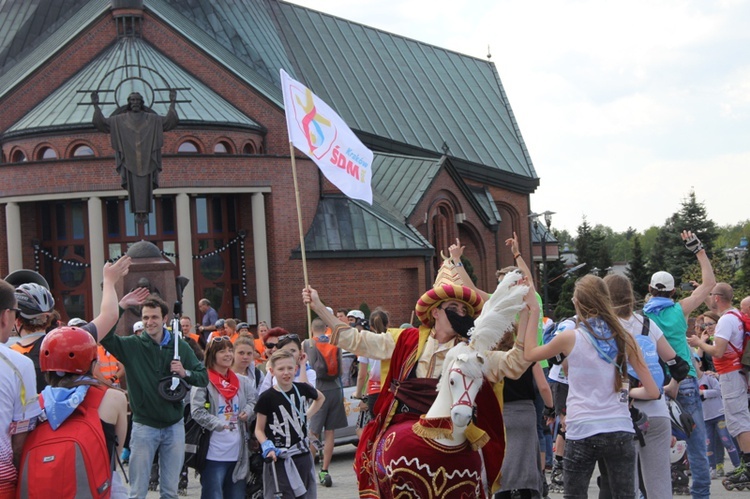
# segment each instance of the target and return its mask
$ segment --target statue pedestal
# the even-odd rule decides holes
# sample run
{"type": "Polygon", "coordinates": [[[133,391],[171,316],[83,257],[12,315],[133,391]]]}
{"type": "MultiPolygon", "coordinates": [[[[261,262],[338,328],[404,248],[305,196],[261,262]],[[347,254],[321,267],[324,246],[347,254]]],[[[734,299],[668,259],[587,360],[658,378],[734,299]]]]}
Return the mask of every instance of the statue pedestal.
{"type": "MultiPolygon", "coordinates": [[[[168,317],[171,321],[173,306],[177,299],[176,286],[176,268],[174,264],[162,255],[158,247],[152,243],[145,241],[141,241],[131,246],[126,255],[132,258],[132,264],[128,274],[116,284],[116,289],[119,298],[139,287],[147,287],[153,295],[157,295],[165,301],[169,307],[168,317]]],[[[132,334],[132,327],[134,323],[140,320],[140,308],[131,307],[124,312],[117,325],[116,333],[125,336],[132,334]]]]}

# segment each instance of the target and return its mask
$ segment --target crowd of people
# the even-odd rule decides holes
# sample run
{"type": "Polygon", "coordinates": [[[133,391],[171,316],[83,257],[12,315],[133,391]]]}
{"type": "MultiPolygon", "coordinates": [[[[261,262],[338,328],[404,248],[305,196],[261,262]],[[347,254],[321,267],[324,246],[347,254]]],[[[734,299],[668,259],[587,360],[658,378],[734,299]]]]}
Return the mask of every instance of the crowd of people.
{"type": "MultiPolygon", "coordinates": [[[[302,289],[302,303],[316,313],[308,334],[296,334],[261,321],[255,328],[235,318],[221,318],[208,299],[199,300],[200,323],[185,315],[170,317],[168,304],[142,287],[118,297],[115,284],[131,270],[128,256],[105,265],[100,314],[93,319],[73,318],[62,324],[45,278],[31,271],[16,271],[0,282],[0,498],[44,494],[75,498],[77,488],[95,491],[95,496],[145,497],[148,490],[159,490],[161,497],[176,497],[187,490],[189,464],[200,474],[201,498],[316,497],[318,488],[334,485],[330,469],[336,431],[348,426],[342,385],[343,351],[358,356],[355,398],[359,399],[358,446],[354,462],[360,497],[396,497],[403,486],[377,466],[394,435],[388,430],[408,421],[420,435],[445,435],[428,414],[453,349],[478,348],[474,326],[498,311],[482,309],[495,293],[476,288],[461,262],[463,247],[455,241],[433,287],[422,295],[414,308],[420,325],[392,328],[389,313],[379,307],[367,317],[361,310],[327,307],[314,287],[302,289]],[[56,452],[73,452],[75,480],[54,480],[64,475],[67,459],[51,460],[38,450],[55,446],[56,452]],[[124,309],[139,308],[140,320],[127,328],[132,334],[115,334],[124,309]],[[57,443],[63,433],[75,441],[79,450],[65,450],[57,443]],[[126,464],[130,483],[123,483],[115,467],[118,460],[126,464]]],[[[743,352],[750,315],[750,296],[735,309],[732,287],[716,281],[707,255],[696,235],[684,230],[681,236],[701,267],[701,280],[680,297],[672,274],[656,271],[649,283],[649,295],[641,306],[627,277],[585,275],[576,282],[573,297],[575,316],[556,320],[542,315],[543,307],[515,237],[505,242],[517,265],[497,271],[499,282],[510,277],[525,289],[515,323],[499,332],[497,344],[481,346],[483,379],[499,388],[474,400],[477,437],[466,444],[481,454],[483,478],[472,485],[477,497],[545,497],[550,489],[570,498],[585,497],[596,465],[601,498],[671,497],[673,493],[690,493],[695,498],[709,497],[712,478],[722,478],[726,489],[750,489],[750,414],[743,352]],[[727,453],[734,469],[723,468],[727,453]]]]}

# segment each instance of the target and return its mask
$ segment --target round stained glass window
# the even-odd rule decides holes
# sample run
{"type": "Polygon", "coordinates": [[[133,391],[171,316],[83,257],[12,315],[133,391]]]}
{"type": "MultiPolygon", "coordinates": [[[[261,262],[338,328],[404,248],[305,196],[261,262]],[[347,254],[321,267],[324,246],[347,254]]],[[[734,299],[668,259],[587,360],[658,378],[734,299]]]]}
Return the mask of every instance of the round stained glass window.
{"type": "Polygon", "coordinates": [[[78,266],[67,263],[63,263],[60,267],[59,276],[62,282],[69,288],[76,288],[84,282],[86,275],[86,268],[82,266],[78,266]]]}
{"type": "Polygon", "coordinates": [[[200,261],[200,271],[204,278],[211,281],[218,280],[223,275],[225,266],[223,258],[218,253],[205,258],[200,261]]]}

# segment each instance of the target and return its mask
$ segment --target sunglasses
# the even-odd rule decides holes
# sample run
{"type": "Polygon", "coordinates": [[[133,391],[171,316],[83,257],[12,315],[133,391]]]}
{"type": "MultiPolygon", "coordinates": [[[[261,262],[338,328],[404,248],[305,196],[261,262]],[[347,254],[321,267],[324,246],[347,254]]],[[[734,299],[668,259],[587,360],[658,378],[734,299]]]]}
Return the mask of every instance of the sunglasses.
{"type": "Polygon", "coordinates": [[[277,348],[278,344],[279,343],[272,343],[266,342],[264,344],[267,349],[273,349],[277,348]]]}
{"type": "Polygon", "coordinates": [[[216,337],[212,338],[211,343],[225,341],[230,341],[231,343],[231,340],[229,336],[214,336],[216,337]]]}
{"type": "Polygon", "coordinates": [[[21,312],[22,311],[18,308],[8,308],[4,310],[9,310],[15,313],[15,318],[18,318],[21,312]]]}
{"type": "Polygon", "coordinates": [[[283,335],[278,338],[279,343],[283,341],[289,341],[298,340],[300,339],[298,335],[293,333],[289,334],[283,335]]]}

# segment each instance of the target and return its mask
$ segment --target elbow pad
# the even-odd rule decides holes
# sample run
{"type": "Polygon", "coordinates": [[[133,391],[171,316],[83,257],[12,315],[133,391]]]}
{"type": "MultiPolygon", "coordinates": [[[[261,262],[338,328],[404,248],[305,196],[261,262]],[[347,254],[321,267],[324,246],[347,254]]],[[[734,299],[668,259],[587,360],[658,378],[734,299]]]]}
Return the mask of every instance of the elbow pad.
{"type": "Polygon", "coordinates": [[[560,353],[555,356],[551,358],[547,359],[547,360],[550,364],[557,365],[562,364],[566,357],[563,353],[560,353]]]}
{"type": "Polygon", "coordinates": [[[690,369],[690,365],[684,360],[681,357],[677,356],[671,360],[666,362],[671,375],[676,381],[680,382],[688,376],[690,369]]]}

